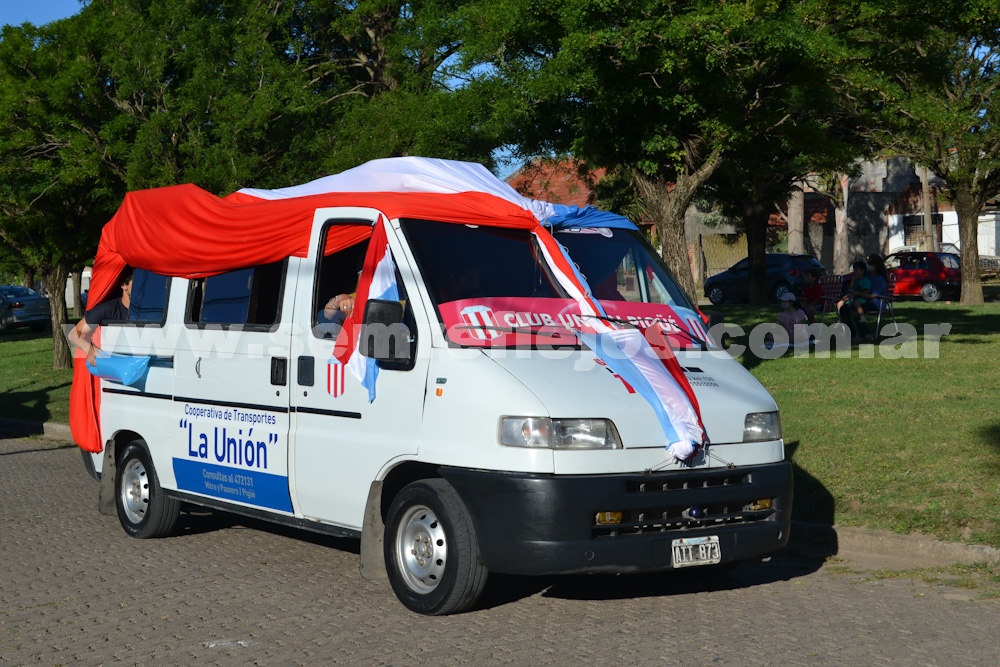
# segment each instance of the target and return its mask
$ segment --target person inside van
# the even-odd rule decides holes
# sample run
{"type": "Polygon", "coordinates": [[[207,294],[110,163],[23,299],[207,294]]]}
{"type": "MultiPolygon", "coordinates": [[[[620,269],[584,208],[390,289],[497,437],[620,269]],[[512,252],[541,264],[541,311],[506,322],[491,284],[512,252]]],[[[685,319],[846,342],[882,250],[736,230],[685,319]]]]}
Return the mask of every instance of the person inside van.
{"type": "Polygon", "coordinates": [[[337,294],[329,299],[316,315],[317,329],[326,334],[334,335],[339,331],[347,317],[353,313],[355,298],[352,294],[337,294]]]}
{"type": "Polygon", "coordinates": [[[84,316],[68,334],[68,341],[79,350],[85,350],[88,365],[96,366],[96,358],[100,348],[92,341],[96,328],[107,322],[128,320],[132,289],[133,275],[133,268],[126,265],[119,276],[117,284],[122,292],[119,297],[106,300],[85,311],[84,316]]]}

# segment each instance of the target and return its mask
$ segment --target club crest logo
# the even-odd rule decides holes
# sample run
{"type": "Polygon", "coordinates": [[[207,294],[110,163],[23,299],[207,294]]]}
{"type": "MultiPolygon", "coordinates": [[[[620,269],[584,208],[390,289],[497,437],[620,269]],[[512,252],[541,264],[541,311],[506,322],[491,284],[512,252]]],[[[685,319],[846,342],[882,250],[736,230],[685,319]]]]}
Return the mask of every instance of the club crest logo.
{"type": "Polygon", "coordinates": [[[490,340],[499,336],[501,332],[497,330],[498,324],[492,309],[486,306],[478,305],[473,306],[467,306],[460,311],[460,315],[465,326],[469,327],[469,331],[472,337],[478,340],[490,340]]]}

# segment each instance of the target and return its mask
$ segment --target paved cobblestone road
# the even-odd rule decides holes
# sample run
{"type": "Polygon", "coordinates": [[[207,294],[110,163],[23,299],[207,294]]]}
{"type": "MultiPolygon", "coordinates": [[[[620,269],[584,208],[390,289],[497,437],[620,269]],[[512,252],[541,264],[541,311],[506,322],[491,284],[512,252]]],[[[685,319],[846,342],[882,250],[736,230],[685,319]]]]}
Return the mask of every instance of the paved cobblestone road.
{"type": "Polygon", "coordinates": [[[898,578],[877,580],[781,555],[767,562],[743,564],[714,583],[693,572],[651,576],[531,578],[494,577],[480,610],[445,618],[426,618],[404,610],[387,586],[364,581],[358,572],[357,541],[333,539],[205,512],[183,515],[178,536],[144,541],[127,538],[114,518],[97,514],[97,484],[85,474],[76,446],[35,439],[0,440],[0,664],[108,665],[415,665],[806,665],[995,666],[1000,664],[1000,601],[974,600],[964,590],[898,578]]]}

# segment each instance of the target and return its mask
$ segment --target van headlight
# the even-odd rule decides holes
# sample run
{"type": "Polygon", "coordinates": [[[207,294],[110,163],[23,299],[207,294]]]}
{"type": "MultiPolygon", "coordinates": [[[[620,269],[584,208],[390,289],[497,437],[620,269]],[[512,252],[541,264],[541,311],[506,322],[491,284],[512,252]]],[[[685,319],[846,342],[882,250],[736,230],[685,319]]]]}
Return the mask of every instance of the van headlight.
{"type": "Polygon", "coordinates": [[[744,428],[743,441],[745,442],[777,440],[782,438],[782,433],[779,412],[767,412],[749,413],[746,415],[744,428]]]}
{"type": "Polygon", "coordinates": [[[500,421],[499,440],[501,445],[516,447],[584,450],[591,449],[618,449],[622,448],[619,436],[612,421],[605,419],[554,419],[543,417],[502,417],[500,421]]]}

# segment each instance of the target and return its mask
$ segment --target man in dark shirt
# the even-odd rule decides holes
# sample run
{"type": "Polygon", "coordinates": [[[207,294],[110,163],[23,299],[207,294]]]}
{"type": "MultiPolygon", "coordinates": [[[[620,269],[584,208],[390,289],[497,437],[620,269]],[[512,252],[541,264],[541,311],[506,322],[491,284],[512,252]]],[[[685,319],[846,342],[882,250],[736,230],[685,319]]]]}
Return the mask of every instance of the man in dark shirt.
{"type": "Polygon", "coordinates": [[[127,266],[120,275],[118,283],[121,289],[121,297],[101,302],[85,312],[84,316],[70,332],[68,336],[69,342],[79,349],[86,350],[87,363],[93,366],[99,349],[97,345],[93,343],[92,338],[97,327],[109,321],[123,321],[128,319],[132,287],[133,272],[131,267],[127,266]]]}

